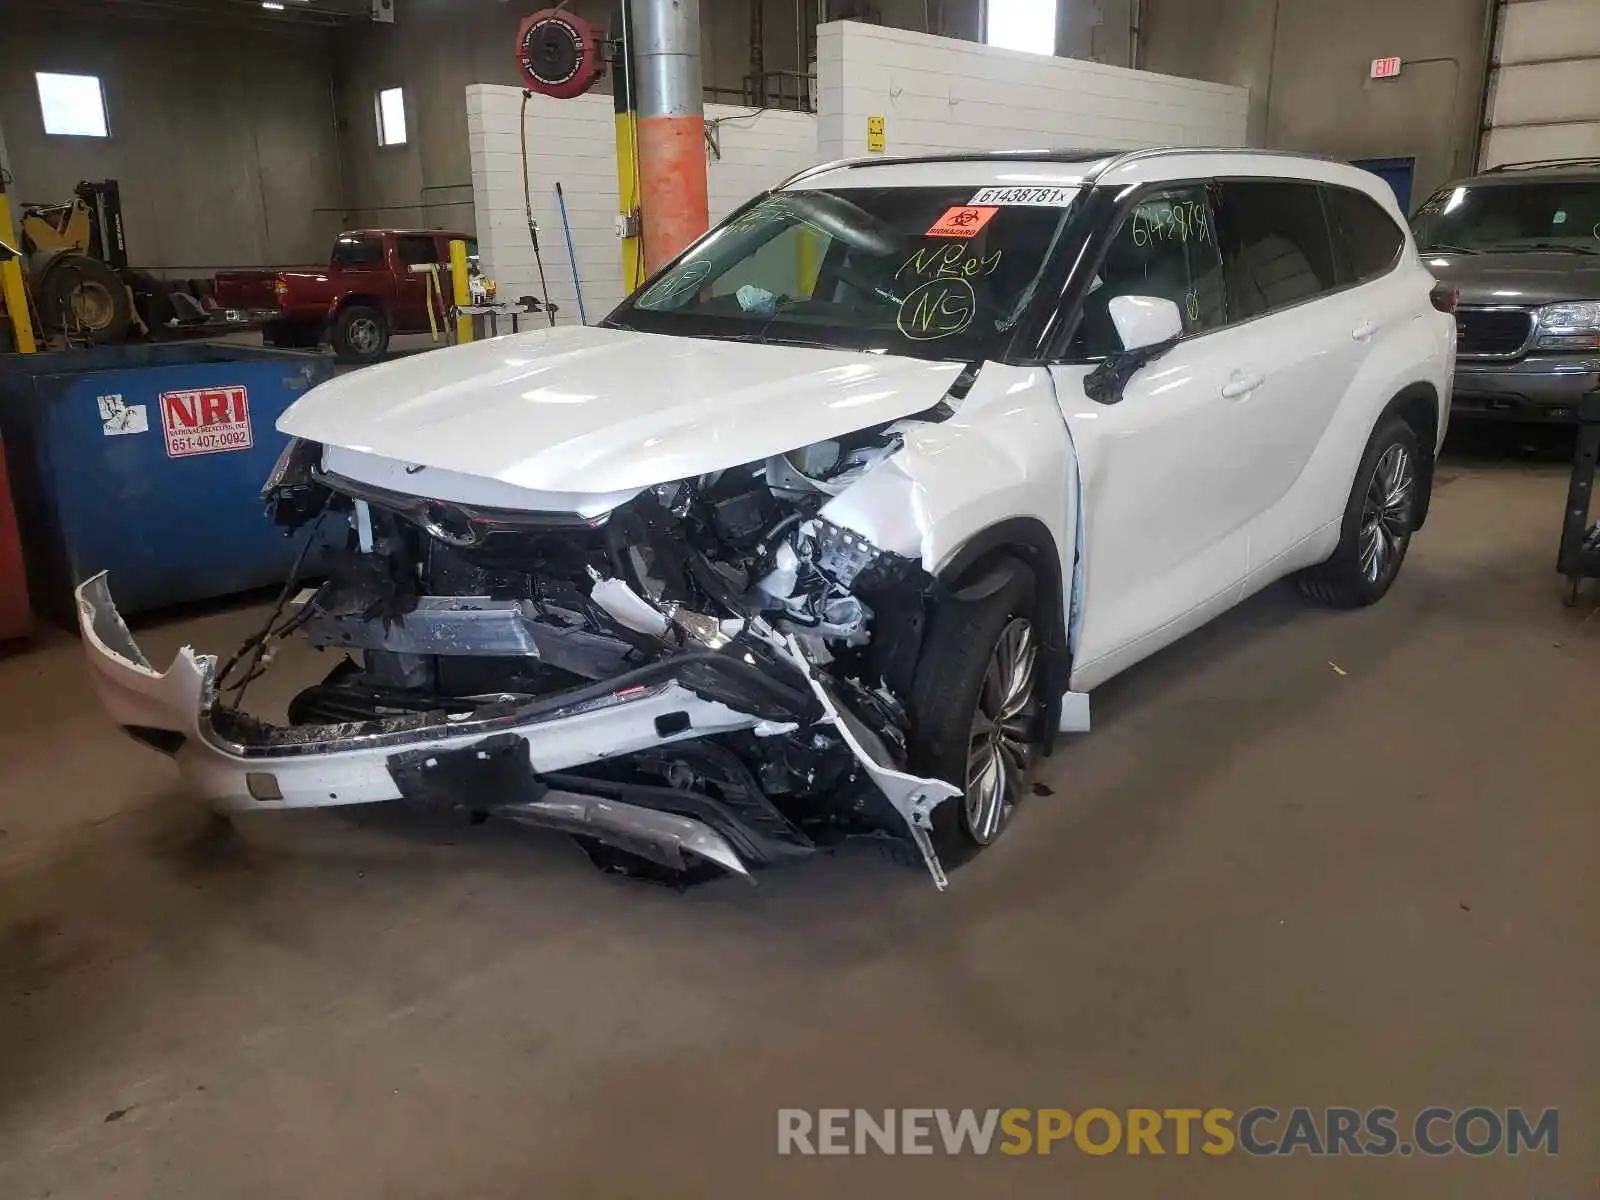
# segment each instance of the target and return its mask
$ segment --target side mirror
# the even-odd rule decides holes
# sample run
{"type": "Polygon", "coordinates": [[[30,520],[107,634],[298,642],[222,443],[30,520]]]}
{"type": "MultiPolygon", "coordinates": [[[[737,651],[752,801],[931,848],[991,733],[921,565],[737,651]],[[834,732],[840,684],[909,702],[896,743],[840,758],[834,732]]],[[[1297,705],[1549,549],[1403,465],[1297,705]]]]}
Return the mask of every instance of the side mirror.
{"type": "Polygon", "coordinates": [[[1177,304],[1166,298],[1147,296],[1124,295],[1112,298],[1108,304],[1109,315],[1123,345],[1125,351],[1134,351],[1180,338],[1183,332],[1182,316],[1177,304]]]}
{"type": "Polygon", "coordinates": [[[1182,317],[1177,305],[1166,298],[1144,296],[1117,296],[1108,301],[1108,312],[1125,349],[1107,358],[1084,378],[1084,389],[1090,399],[1103,404],[1120,403],[1126,383],[1137,371],[1175,346],[1183,335],[1182,317]]]}

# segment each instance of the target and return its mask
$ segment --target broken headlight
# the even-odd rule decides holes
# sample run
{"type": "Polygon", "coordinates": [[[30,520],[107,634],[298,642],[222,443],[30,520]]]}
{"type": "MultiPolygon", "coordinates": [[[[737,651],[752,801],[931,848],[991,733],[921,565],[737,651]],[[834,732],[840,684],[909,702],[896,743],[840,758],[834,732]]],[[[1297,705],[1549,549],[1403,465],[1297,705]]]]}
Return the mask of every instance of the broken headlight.
{"type": "Polygon", "coordinates": [[[289,440],[262,487],[260,495],[267,508],[268,517],[276,525],[289,529],[297,528],[319,514],[327,505],[330,495],[329,490],[315,479],[314,472],[321,459],[322,446],[318,443],[296,437],[289,440]]]}

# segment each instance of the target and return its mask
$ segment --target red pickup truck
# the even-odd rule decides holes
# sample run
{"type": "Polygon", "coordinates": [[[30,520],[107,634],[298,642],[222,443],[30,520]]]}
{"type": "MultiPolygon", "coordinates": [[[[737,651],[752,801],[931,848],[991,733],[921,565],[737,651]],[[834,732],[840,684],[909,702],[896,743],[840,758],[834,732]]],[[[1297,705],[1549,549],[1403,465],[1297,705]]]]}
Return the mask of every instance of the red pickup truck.
{"type": "Polygon", "coordinates": [[[409,270],[415,264],[439,264],[447,304],[450,293],[449,242],[457,238],[467,243],[469,262],[477,259],[477,240],[466,234],[424,230],[368,229],[344,232],[337,236],[327,269],[241,270],[219,272],[215,279],[215,299],[220,308],[243,310],[265,320],[264,338],[268,345],[304,348],[330,342],[340,361],[363,363],[376,361],[385,351],[391,334],[427,332],[429,325],[426,277],[409,270]]]}

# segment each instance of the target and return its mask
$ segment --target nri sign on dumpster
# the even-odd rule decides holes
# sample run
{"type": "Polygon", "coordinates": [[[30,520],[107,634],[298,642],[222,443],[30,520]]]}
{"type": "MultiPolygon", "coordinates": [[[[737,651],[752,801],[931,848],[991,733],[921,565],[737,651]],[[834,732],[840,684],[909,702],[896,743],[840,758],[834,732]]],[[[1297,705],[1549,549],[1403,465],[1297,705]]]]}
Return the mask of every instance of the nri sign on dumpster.
{"type": "Polygon", "coordinates": [[[160,394],[160,404],[167,455],[173,458],[246,449],[253,445],[247,390],[244,386],[224,386],[200,389],[171,391],[160,394]]]}

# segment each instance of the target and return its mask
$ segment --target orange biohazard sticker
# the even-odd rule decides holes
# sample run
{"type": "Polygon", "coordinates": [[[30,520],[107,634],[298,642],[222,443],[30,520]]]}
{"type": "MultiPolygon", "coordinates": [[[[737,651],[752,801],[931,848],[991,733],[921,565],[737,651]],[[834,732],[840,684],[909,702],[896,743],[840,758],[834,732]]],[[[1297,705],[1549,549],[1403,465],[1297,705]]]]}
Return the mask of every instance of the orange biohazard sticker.
{"type": "Polygon", "coordinates": [[[999,211],[998,207],[955,206],[949,209],[927,230],[925,236],[966,239],[974,237],[992,218],[999,211]]]}

